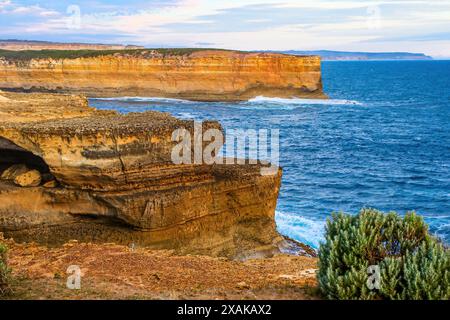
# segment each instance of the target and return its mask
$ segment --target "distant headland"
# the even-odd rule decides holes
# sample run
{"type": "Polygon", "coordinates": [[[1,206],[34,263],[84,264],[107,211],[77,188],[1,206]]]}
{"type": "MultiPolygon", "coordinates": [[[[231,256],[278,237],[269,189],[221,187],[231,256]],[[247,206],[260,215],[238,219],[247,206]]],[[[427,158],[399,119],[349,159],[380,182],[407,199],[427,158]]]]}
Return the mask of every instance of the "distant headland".
{"type": "MultiPolygon", "coordinates": [[[[346,60],[396,60],[433,60],[433,58],[422,53],[396,52],[358,52],[342,51],[320,50],[305,51],[303,50],[289,50],[281,51],[271,50],[263,52],[277,53],[281,53],[293,55],[320,56],[323,61],[346,60]]],[[[18,40],[14,39],[0,40],[0,50],[20,51],[33,50],[122,50],[145,49],[145,46],[115,44],[87,43],[72,43],[56,42],[32,40],[18,40]]],[[[212,50],[210,49],[205,48],[205,50],[212,50]]]]}
{"type": "Polygon", "coordinates": [[[351,61],[358,60],[362,61],[369,60],[433,60],[433,58],[422,53],[396,52],[356,52],[334,51],[325,50],[309,51],[303,51],[289,50],[280,52],[293,55],[316,55],[321,57],[323,61],[342,61],[346,60],[351,61]]]}

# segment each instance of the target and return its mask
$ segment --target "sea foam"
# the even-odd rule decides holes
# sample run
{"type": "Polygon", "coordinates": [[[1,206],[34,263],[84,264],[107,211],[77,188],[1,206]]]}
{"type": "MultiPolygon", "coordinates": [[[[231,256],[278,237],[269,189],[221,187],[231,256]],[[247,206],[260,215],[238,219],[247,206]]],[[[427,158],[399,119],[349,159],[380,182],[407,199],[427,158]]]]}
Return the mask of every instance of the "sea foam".
{"type": "Polygon", "coordinates": [[[171,98],[153,97],[114,97],[110,98],[91,98],[91,100],[108,101],[113,101],[134,102],[160,102],[165,103],[163,102],[169,103],[173,102],[182,103],[194,103],[196,102],[187,100],[171,98]]]}
{"type": "Polygon", "coordinates": [[[318,250],[320,242],[324,239],[324,233],[325,221],[315,220],[301,216],[296,214],[283,212],[281,211],[276,211],[276,222],[278,227],[278,231],[282,234],[308,245],[318,250]]]}
{"type": "Polygon", "coordinates": [[[307,99],[293,98],[289,99],[285,98],[273,98],[258,96],[258,97],[248,100],[249,103],[254,103],[261,104],[265,103],[286,105],[363,105],[360,102],[351,100],[337,99],[307,99]]]}

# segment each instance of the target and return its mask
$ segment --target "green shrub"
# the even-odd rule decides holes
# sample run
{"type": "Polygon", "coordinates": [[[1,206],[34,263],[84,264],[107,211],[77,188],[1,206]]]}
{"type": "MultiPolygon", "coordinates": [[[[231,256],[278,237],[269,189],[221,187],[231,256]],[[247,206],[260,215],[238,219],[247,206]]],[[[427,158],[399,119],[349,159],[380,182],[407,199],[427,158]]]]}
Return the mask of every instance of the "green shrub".
{"type": "Polygon", "coordinates": [[[0,296],[7,294],[10,290],[9,285],[10,273],[10,269],[8,268],[7,261],[7,249],[6,245],[5,245],[0,242],[0,296]]]}
{"type": "Polygon", "coordinates": [[[328,221],[326,228],[325,242],[321,244],[319,252],[319,267],[318,280],[321,291],[330,299],[450,299],[450,253],[446,248],[428,233],[428,227],[422,218],[414,213],[409,213],[403,218],[394,212],[386,214],[372,209],[363,209],[358,215],[352,216],[341,213],[333,214],[332,219],[328,221]],[[368,286],[373,279],[369,268],[373,265],[378,269],[378,284],[375,288],[368,286]]]}

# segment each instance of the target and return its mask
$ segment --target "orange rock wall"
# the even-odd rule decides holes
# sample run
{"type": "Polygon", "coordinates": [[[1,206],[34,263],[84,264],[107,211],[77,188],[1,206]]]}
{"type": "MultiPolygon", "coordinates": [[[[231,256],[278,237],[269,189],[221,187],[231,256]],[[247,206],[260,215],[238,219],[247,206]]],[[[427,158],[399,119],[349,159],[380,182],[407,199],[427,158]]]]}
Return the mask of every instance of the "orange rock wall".
{"type": "MultiPolygon", "coordinates": [[[[5,179],[0,180],[0,231],[19,242],[32,241],[54,245],[74,239],[89,242],[112,242],[176,250],[180,252],[242,258],[277,253],[286,243],[276,230],[275,211],[281,183],[282,169],[269,176],[260,174],[263,164],[230,165],[224,164],[206,165],[174,164],[171,159],[172,148],[179,143],[171,139],[173,130],[184,128],[194,136],[194,121],[177,119],[166,113],[155,112],[133,113],[123,115],[110,111],[102,111],[91,108],[83,97],[46,94],[0,93],[0,130],[0,174],[13,164],[26,164],[28,158],[13,151],[27,152],[41,159],[58,182],[54,187],[39,186],[23,188],[5,179]]],[[[221,129],[220,123],[213,121],[204,121],[202,129],[221,129]]]]}
{"type": "Polygon", "coordinates": [[[0,57],[0,89],[12,89],[80,93],[93,97],[130,96],[150,96],[212,101],[243,100],[258,96],[279,97],[324,97],[322,90],[320,58],[311,56],[304,57],[267,53],[244,53],[221,51],[201,51],[189,55],[169,56],[157,55],[153,57],[146,56],[117,54],[97,57],[58,60],[46,59],[23,61],[10,61],[0,57]]]}

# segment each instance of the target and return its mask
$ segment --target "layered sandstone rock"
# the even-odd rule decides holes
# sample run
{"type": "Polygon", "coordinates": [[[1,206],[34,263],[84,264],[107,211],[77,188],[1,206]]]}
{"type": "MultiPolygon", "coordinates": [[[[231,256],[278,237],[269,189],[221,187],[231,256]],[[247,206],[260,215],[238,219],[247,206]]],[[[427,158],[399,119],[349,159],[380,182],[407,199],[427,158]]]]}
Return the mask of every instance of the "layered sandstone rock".
{"type": "Polygon", "coordinates": [[[36,187],[41,185],[42,179],[41,173],[37,170],[33,169],[16,176],[14,180],[14,183],[19,186],[24,187],[36,187]]]}
{"type": "MultiPolygon", "coordinates": [[[[261,165],[174,165],[171,160],[171,152],[176,142],[172,142],[172,131],[183,128],[193,132],[193,121],[182,121],[164,113],[152,112],[124,115],[91,109],[83,98],[71,96],[11,94],[0,93],[9,100],[0,104],[1,121],[0,126],[0,171],[16,163],[23,163],[44,175],[54,176],[58,182],[54,187],[39,186],[23,188],[6,181],[0,181],[0,231],[19,240],[30,240],[52,244],[62,243],[70,239],[138,244],[156,248],[169,248],[184,252],[226,256],[246,256],[263,252],[274,252],[283,241],[276,231],[274,215],[281,179],[281,170],[273,176],[261,176],[261,165]],[[35,110],[46,110],[42,114],[35,110]]],[[[218,122],[203,122],[203,129],[220,128],[218,122]]]]}
{"type": "MultiPolygon", "coordinates": [[[[5,170],[3,172],[0,177],[0,179],[4,180],[13,181],[16,177],[26,173],[27,172],[31,170],[25,165],[23,164],[14,164],[9,167],[5,170]]],[[[4,160],[5,159],[1,160],[4,161],[4,160]]]]}
{"type": "Polygon", "coordinates": [[[294,56],[271,53],[249,53],[215,50],[187,52],[147,50],[110,53],[94,53],[89,56],[77,57],[76,53],[68,54],[68,58],[61,58],[57,55],[45,57],[40,54],[33,58],[28,56],[0,55],[0,89],[74,93],[81,93],[91,97],[134,96],[179,98],[193,100],[217,101],[244,100],[259,96],[290,98],[295,97],[320,98],[325,97],[322,90],[320,58],[315,56],[294,56]]]}

